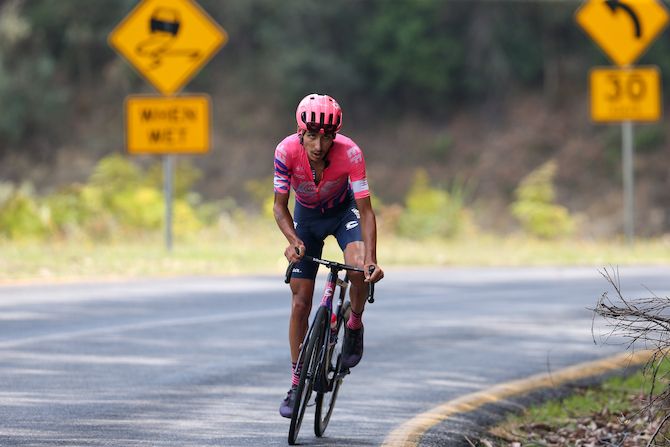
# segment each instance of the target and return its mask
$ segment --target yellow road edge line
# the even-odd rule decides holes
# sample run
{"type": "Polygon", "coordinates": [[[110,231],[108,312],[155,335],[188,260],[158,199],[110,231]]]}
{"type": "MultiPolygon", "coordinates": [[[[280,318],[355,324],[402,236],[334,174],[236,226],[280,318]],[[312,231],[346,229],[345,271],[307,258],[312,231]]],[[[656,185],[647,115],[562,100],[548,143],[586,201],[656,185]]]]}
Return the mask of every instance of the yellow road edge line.
{"type": "Polygon", "coordinates": [[[651,350],[645,350],[632,353],[624,353],[603,359],[583,363],[571,366],[555,372],[538,374],[522,379],[496,385],[488,389],[466,395],[444,403],[414,417],[391,432],[384,440],[382,447],[416,447],[427,430],[450,417],[458,414],[472,411],[486,404],[493,403],[509,397],[527,393],[535,390],[557,386],[565,383],[603,374],[612,370],[647,362],[653,355],[655,351],[651,350]]]}

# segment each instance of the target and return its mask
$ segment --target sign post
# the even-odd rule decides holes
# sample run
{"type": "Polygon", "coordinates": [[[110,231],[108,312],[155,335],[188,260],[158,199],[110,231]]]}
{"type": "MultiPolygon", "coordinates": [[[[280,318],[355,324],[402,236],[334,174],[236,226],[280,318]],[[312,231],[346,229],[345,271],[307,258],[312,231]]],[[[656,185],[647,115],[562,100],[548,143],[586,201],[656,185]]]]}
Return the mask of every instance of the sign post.
{"type": "MultiPolygon", "coordinates": [[[[173,202],[172,198],[174,173],[174,155],[164,155],[163,158],[164,186],[165,208],[165,222],[170,223],[173,221],[172,216],[172,204],[173,202]]],[[[165,243],[168,251],[172,250],[172,224],[165,224],[165,243]]]]}
{"type": "Polygon", "coordinates": [[[623,170],[624,206],[624,228],[626,237],[629,242],[634,241],[634,166],[633,125],[632,121],[624,121],[622,124],[622,148],[623,170]]]}
{"type": "Polygon", "coordinates": [[[207,95],[175,96],[184,86],[228,40],[227,34],[194,0],[142,0],[108,36],[109,44],[164,96],[150,96],[132,95],[126,98],[125,105],[126,147],[129,154],[154,154],[163,156],[165,212],[165,245],[169,252],[172,248],[172,202],[174,167],[174,154],[204,154],[209,151],[211,104],[207,95]]]}
{"type": "Polygon", "coordinates": [[[591,119],[595,122],[621,122],[622,134],[622,163],[624,194],[624,232],[629,244],[634,242],[634,131],[633,122],[651,122],[659,120],[662,115],[661,89],[660,72],[658,67],[647,67],[633,68],[632,65],[667,25],[669,18],[668,11],[659,0],[586,0],[575,14],[575,20],[583,29],[620,68],[602,67],[590,70],[591,119]]]}

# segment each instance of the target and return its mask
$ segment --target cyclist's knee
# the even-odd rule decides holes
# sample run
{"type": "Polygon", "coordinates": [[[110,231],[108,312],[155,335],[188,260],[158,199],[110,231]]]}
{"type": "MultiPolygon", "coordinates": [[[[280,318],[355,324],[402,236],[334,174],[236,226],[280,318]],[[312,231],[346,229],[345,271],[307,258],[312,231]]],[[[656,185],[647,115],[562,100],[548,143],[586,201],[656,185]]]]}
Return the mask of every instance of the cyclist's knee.
{"type": "Polygon", "coordinates": [[[308,319],[312,303],[312,298],[314,291],[314,280],[298,279],[291,280],[292,304],[292,313],[293,317],[297,317],[306,321],[308,319]]]}
{"type": "MultiPolygon", "coordinates": [[[[351,283],[357,285],[362,285],[364,281],[365,278],[363,273],[359,272],[353,272],[351,271],[347,273],[347,274],[351,283]]],[[[361,267],[358,268],[362,268],[362,265],[361,267]]]]}
{"type": "MultiPolygon", "coordinates": [[[[355,266],[359,268],[363,268],[364,260],[364,246],[363,242],[359,241],[354,241],[356,242],[351,242],[345,247],[344,254],[345,263],[349,265],[355,266]]],[[[353,272],[349,272],[350,274],[353,272]]]]}
{"type": "Polygon", "coordinates": [[[297,316],[307,318],[311,310],[311,296],[303,293],[294,293],[292,300],[292,313],[297,316]]]}

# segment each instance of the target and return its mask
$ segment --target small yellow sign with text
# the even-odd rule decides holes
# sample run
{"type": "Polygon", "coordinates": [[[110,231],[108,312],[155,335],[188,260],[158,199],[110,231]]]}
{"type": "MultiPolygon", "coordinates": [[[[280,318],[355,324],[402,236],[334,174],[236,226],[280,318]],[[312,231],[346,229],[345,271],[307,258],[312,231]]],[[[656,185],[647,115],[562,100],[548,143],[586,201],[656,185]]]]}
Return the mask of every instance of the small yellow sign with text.
{"type": "Polygon", "coordinates": [[[650,122],[659,120],[662,114],[662,98],[660,72],[657,66],[650,66],[631,69],[623,69],[607,67],[593,68],[590,73],[591,115],[593,121],[601,122],[641,121],[650,122]]]}
{"type": "Polygon", "coordinates": [[[210,142],[210,100],[208,96],[202,95],[171,97],[149,96],[136,95],[127,97],[125,102],[127,151],[131,154],[203,154],[209,152],[210,142]]]}

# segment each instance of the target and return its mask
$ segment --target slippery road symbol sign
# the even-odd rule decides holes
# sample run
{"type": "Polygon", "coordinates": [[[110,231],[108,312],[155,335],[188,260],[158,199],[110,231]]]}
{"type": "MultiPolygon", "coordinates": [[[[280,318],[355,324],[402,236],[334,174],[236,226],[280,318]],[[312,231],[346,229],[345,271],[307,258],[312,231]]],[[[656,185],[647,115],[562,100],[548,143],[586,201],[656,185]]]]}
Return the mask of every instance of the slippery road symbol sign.
{"type": "Polygon", "coordinates": [[[163,94],[170,95],[178,92],[227,41],[227,34],[192,0],[143,0],[111,33],[108,40],[111,46],[126,59],[150,82],[163,94]]]}
{"type": "Polygon", "coordinates": [[[577,22],[586,32],[618,66],[627,66],[634,63],[667,25],[669,17],[668,12],[664,5],[658,0],[586,0],[576,13],[575,18],[577,22]]]}
{"type": "Polygon", "coordinates": [[[175,47],[180,26],[180,16],[178,10],[170,8],[158,7],[152,14],[149,26],[151,35],[146,39],[137,44],[135,52],[141,56],[151,58],[152,62],[150,68],[154,69],[160,66],[164,57],[183,57],[193,59],[200,57],[200,50],[196,48],[181,48],[175,47]]]}

